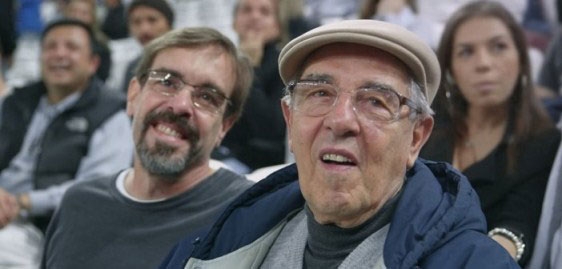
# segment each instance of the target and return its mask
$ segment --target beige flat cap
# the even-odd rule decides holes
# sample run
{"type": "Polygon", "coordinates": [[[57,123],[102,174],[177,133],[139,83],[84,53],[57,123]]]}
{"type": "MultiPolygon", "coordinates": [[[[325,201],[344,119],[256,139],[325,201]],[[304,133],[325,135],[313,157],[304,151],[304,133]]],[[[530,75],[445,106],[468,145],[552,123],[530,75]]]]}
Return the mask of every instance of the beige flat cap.
{"type": "Polygon", "coordinates": [[[403,62],[410,68],[417,80],[424,86],[426,98],[430,104],[435,97],[440,81],[441,72],[438,60],[432,49],[421,39],[411,32],[400,26],[376,20],[346,20],[317,27],[290,41],[282,50],[279,57],[279,70],[282,80],[286,84],[291,80],[309,55],[316,49],[329,44],[342,42],[360,44],[377,48],[392,54],[403,62]]]}

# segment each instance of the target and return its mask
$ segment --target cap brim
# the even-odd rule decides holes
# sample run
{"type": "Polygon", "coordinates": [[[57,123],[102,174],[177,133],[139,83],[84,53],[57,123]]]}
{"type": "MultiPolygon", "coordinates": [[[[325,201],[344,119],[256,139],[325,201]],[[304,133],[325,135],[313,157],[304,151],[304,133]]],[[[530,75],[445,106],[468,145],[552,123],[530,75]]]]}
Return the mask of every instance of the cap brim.
{"type": "Polygon", "coordinates": [[[318,48],[330,44],[344,42],[364,45],[374,47],[384,51],[396,57],[409,67],[418,82],[424,86],[424,92],[429,103],[431,103],[438,89],[441,73],[437,57],[431,48],[421,39],[414,34],[402,27],[397,25],[375,20],[347,20],[318,27],[296,38],[287,44],[282,50],[279,57],[279,70],[282,80],[286,84],[295,77],[301,66],[309,55],[318,48]]]}

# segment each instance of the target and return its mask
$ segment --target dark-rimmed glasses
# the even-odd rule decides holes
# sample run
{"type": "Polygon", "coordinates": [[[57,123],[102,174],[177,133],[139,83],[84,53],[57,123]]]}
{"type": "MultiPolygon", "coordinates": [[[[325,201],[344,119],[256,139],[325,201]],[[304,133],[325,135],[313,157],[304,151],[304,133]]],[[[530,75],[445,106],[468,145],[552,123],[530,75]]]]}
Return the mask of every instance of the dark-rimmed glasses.
{"type": "Polygon", "coordinates": [[[201,110],[214,114],[219,114],[223,112],[225,108],[224,104],[230,105],[231,103],[230,99],[224,95],[221,91],[211,87],[192,85],[184,81],[176,75],[168,71],[150,70],[141,76],[141,81],[145,80],[149,89],[168,97],[175,97],[179,92],[185,88],[190,88],[191,98],[193,105],[201,110]]]}
{"type": "MultiPolygon", "coordinates": [[[[352,98],[352,105],[355,112],[370,120],[377,121],[391,122],[399,119],[401,114],[401,108],[404,104],[409,107],[411,111],[419,114],[421,111],[414,102],[398,93],[392,89],[384,85],[378,86],[371,86],[367,88],[360,88],[351,92],[352,98]]],[[[294,109],[303,113],[309,116],[323,116],[330,112],[337,102],[339,97],[343,91],[328,82],[303,80],[305,81],[291,81],[287,87],[289,91],[293,96],[293,103],[294,109]]]]}

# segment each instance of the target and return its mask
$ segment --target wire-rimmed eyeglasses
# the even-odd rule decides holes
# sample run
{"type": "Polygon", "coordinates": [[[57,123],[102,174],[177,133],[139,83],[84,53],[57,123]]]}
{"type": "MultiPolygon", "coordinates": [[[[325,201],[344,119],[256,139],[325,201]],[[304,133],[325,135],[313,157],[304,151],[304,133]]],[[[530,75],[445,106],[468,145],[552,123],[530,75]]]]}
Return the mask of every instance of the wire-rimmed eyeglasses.
{"type": "MultiPolygon", "coordinates": [[[[375,85],[364,88],[360,88],[351,92],[352,102],[354,111],[368,119],[375,121],[393,122],[399,119],[401,115],[401,108],[404,104],[411,109],[411,113],[421,114],[421,110],[413,101],[401,95],[391,88],[384,85],[375,85]]],[[[323,116],[331,111],[344,91],[329,83],[321,81],[302,80],[289,82],[288,90],[293,97],[292,101],[295,109],[309,116],[323,116]]]]}
{"type": "Polygon", "coordinates": [[[201,110],[215,114],[219,114],[224,111],[225,107],[224,104],[230,105],[231,103],[230,99],[223,94],[220,90],[207,86],[192,85],[183,81],[179,76],[167,71],[154,70],[150,70],[141,76],[141,81],[145,80],[149,89],[168,97],[175,97],[180,91],[189,86],[193,105],[201,110]]]}

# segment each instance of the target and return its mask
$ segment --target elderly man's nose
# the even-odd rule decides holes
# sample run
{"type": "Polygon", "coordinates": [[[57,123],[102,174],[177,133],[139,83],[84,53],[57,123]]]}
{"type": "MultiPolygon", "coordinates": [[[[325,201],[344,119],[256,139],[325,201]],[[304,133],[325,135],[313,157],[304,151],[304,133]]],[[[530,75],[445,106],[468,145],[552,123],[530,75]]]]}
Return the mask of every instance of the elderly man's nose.
{"type": "Polygon", "coordinates": [[[325,123],[327,127],[333,131],[338,135],[343,135],[351,133],[357,133],[359,130],[359,125],[357,119],[357,115],[353,104],[352,97],[347,94],[344,94],[339,96],[332,108],[325,117],[325,123]]]}

